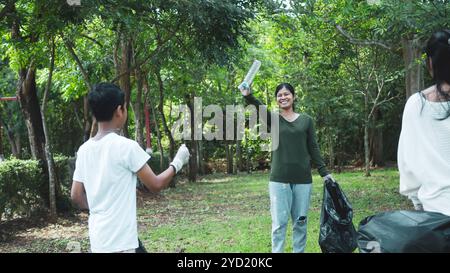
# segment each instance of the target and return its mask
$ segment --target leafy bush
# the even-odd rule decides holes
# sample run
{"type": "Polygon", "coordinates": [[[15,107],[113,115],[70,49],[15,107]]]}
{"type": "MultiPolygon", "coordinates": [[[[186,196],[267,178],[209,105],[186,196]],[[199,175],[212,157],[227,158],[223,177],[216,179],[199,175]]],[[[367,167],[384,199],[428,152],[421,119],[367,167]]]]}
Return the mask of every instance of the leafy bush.
{"type": "MultiPolygon", "coordinates": [[[[49,196],[41,196],[41,188],[48,186],[48,179],[43,172],[42,167],[38,161],[34,160],[21,160],[12,158],[0,163],[0,220],[2,215],[9,217],[17,214],[29,216],[36,209],[44,208],[44,202],[49,196]]],[[[71,207],[70,196],[70,192],[75,164],[75,159],[67,156],[56,155],[54,158],[56,172],[59,184],[57,188],[57,207],[59,211],[68,211],[71,207]]],[[[158,174],[169,166],[169,158],[165,155],[163,161],[164,167],[162,171],[160,165],[160,153],[154,153],[148,163],[156,175],[158,174]]]]}
{"type": "Polygon", "coordinates": [[[42,199],[39,195],[39,187],[43,180],[43,176],[39,162],[34,160],[26,160],[10,159],[0,163],[0,215],[3,214],[8,217],[16,213],[29,215],[33,209],[42,205],[42,199]]]}
{"type": "MultiPolygon", "coordinates": [[[[48,196],[41,196],[40,190],[48,184],[48,179],[43,172],[42,167],[38,161],[34,160],[21,160],[12,158],[0,163],[0,220],[3,213],[7,218],[16,214],[29,216],[33,211],[40,208],[44,208],[44,201],[48,196]]],[[[74,159],[64,156],[55,156],[54,159],[56,171],[59,183],[57,201],[57,208],[60,210],[66,210],[71,207],[69,197],[73,171],[74,159]]]]}
{"type": "MultiPolygon", "coordinates": [[[[56,173],[58,178],[59,186],[57,194],[56,204],[58,211],[68,211],[73,208],[70,198],[70,192],[72,184],[73,179],[73,175],[75,167],[75,158],[59,155],[54,156],[55,168],[56,173]]],[[[48,180],[45,179],[44,183],[48,184],[48,180]]]]}

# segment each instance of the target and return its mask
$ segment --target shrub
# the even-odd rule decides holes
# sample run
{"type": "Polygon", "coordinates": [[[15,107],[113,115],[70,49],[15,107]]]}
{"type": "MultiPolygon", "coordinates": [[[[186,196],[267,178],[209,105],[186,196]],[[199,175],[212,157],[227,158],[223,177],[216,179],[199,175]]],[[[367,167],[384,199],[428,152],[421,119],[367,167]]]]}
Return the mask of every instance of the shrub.
{"type": "Polygon", "coordinates": [[[0,215],[3,214],[8,217],[12,216],[15,213],[29,215],[32,211],[34,209],[42,205],[42,199],[39,195],[39,187],[43,180],[43,176],[39,162],[34,160],[26,160],[10,159],[0,163],[0,215]]]}
{"type": "MultiPolygon", "coordinates": [[[[41,164],[35,160],[21,160],[12,158],[0,163],[0,220],[2,214],[8,218],[16,214],[29,216],[36,209],[44,208],[44,201],[48,196],[41,196],[40,189],[48,185],[48,178],[44,175],[41,164]]],[[[72,182],[74,159],[64,156],[55,156],[54,159],[56,171],[59,183],[57,199],[57,207],[59,211],[66,211],[71,208],[70,199],[70,189],[72,182]]]]}

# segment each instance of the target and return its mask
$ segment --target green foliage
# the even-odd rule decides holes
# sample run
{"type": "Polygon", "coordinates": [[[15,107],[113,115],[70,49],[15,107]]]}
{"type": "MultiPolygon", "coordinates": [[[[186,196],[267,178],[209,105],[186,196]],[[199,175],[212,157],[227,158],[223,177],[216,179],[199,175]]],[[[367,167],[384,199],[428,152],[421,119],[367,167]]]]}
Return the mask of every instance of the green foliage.
{"type": "Polygon", "coordinates": [[[62,194],[65,198],[70,196],[70,191],[72,183],[73,173],[75,169],[75,158],[62,155],[54,155],[55,168],[57,176],[57,178],[62,190],[62,194]]]}
{"type": "MultiPolygon", "coordinates": [[[[382,0],[372,5],[368,1],[320,0],[289,1],[219,0],[170,1],[162,0],[140,1],[101,0],[83,1],[81,7],[71,7],[64,0],[15,1],[16,12],[5,13],[0,22],[0,52],[2,56],[1,67],[0,96],[14,96],[18,69],[27,67],[32,63],[36,66],[38,94],[40,100],[48,78],[49,41],[55,37],[56,51],[55,67],[46,115],[53,152],[72,155],[82,143],[85,117],[90,120],[89,114],[84,112],[82,99],[89,90],[79,68],[66,48],[66,42],[72,45],[91,83],[116,79],[121,60],[121,41],[129,38],[132,44],[131,63],[131,105],[137,103],[137,65],[149,84],[149,93],[142,95],[157,108],[161,89],[164,96],[162,106],[169,128],[174,121],[169,112],[178,104],[189,104],[194,96],[203,97],[203,105],[216,104],[224,109],[227,104],[244,104],[236,88],[254,59],[262,60],[262,66],[252,87],[255,94],[264,103],[276,110],[273,90],[280,82],[290,82],[297,90],[297,111],[306,112],[314,117],[322,153],[327,157],[338,156],[343,164],[353,163],[362,153],[363,126],[368,118],[360,90],[367,82],[369,103],[374,103],[376,82],[368,77],[371,68],[375,68],[378,75],[385,83],[382,99],[395,98],[379,107],[380,115],[369,122],[370,129],[379,128],[384,132],[386,158],[395,160],[395,152],[404,101],[402,97],[405,70],[402,58],[401,40],[417,34],[422,40],[435,30],[449,26],[450,5],[445,1],[392,1],[382,0]],[[353,44],[336,29],[337,24],[357,41],[378,41],[390,46],[390,51],[375,45],[367,46],[353,44]],[[20,19],[20,37],[13,37],[11,30],[15,19],[20,19]],[[156,76],[159,72],[161,79],[161,86],[156,76]]],[[[17,103],[0,103],[0,114],[22,146],[21,157],[29,156],[25,124],[17,103]]],[[[205,145],[204,157],[213,160],[225,157],[225,142],[216,141],[205,145]]],[[[260,142],[253,140],[243,152],[243,157],[263,158],[269,156],[258,149],[260,142]]],[[[162,136],[163,149],[167,149],[169,141],[159,116],[157,120],[162,136]]],[[[129,109],[129,132],[136,128],[133,109],[129,109]]],[[[7,135],[2,132],[5,155],[10,155],[7,135]]],[[[156,145],[156,133],[151,138],[156,145]]]]}
{"type": "Polygon", "coordinates": [[[39,190],[40,182],[43,181],[43,177],[39,163],[37,161],[29,160],[23,160],[11,159],[0,163],[0,215],[2,212],[6,216],[11,216],[16,213],[29,215],[32,211],[34,209],[42,205],[41,200],[38,194],[39,190]]]}
{"type": "Polygon", "coordinates": [[[151,157],[147,163],[148,163],[154,173],[158,175],[159,174],[163,171],[168,168],[170,162],[168,157],[165,153],[163,160],[163,169],[161,169],[160,161],[161,155],[159,152],[154,152],[151,156],[151,157]]]}
{"type": "MultiPolygon", "coordinates": [[[[49,183],[43,173],[41,164],[37,161],[33,160],[22,160],[11,158],[0,163],[0,213],[7,217],[18,215],[25,215],[29,216],[33,211],[44,208],[43,197],[39,194],[41,185],[49,183]]],[[[64,206],[69,206],[70,187],[72,182],[73,166],[74,164],[73,159],[63,156],[55,156],[54,160],[58,179],[61,191],[58,200],[59,207],[64,206]]]]}

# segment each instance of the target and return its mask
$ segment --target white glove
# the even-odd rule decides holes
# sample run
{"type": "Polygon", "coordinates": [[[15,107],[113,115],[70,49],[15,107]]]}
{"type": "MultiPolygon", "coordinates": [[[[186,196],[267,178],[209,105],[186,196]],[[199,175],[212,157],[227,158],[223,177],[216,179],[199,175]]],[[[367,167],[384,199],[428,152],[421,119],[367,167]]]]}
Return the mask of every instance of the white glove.
{"type": "Polygon", "coordinates": [[[250,88],[250,87],[247,82],[243,82],[243,84],[242,82],[240,86],[239,84],[239,90],[240,90],[242,95],[244,96],[248,96],[251,93],[250,88]]]}
{"type": "Polygon", "coordinates": [[[170,165],[174,167],[176,171],[176,173],[178,173],[184,165],[188,163],[190,155],[189,151],[185,144],[182,144],[178,150],[177,153],[174,158],[170,165]]]}
{"type": "Polygon", "coordinates": [[[327,175],[323,177],[322,177],[325,182],[327,179],[333,180],[331,181],[336,182],[336,180],[331,176],[333,175],[329,174],[327,175]]]}

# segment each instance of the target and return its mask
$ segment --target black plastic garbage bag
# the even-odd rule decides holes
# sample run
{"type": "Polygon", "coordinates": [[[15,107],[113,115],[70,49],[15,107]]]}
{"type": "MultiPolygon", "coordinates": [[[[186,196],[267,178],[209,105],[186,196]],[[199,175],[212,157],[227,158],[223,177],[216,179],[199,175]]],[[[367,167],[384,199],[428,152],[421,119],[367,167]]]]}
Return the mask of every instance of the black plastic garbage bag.
{"type": "Polygon", "coordinates": [[[440,213],[421,211],[410,211],[400,210],[396,211],[386,212],[367,217],[361,221],[358,230],[358,236],[357,240],[359,251],[363,253],[433,253],[450,253],[450,217],[440,213]]]}
{"type": "Polygon", "coordinates": [[[320,227],[319,244],[323,253],[351,253],[357,248],[356,237],[356,231],[352,222],[353,214],[353,210],[351,205],[344,193],[337,182],[328,179],[324,182],[323,201],[320,222],[320,227]]]}

